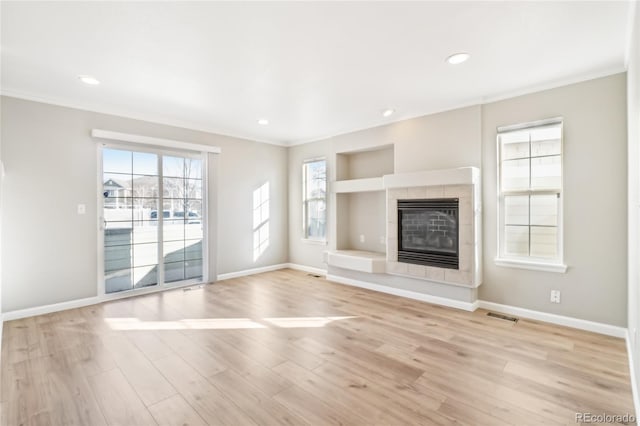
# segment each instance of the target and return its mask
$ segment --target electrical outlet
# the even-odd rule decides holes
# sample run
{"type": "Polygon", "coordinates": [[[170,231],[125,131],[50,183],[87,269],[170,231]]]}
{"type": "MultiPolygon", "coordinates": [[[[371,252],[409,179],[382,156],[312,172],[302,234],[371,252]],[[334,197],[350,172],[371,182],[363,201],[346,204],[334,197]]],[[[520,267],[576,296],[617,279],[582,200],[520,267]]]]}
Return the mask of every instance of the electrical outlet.
{"type": "Polygon", "coordinates": [[[80,215],[84,215],[86,212],[86,205],[84,204],[78,204],[77,207],[77,214],[80,215]]]}
{"type": "Polygon", "coordinates": [[[362,233],[359,238],[361,243],[364,243],[365,241],[365,237],[362,233]]]}
{"type": "Polygon", "coordinates": [[[386,245],[386,240],[385,236],[380,236],[380,244],[382,245],[386,245]]]}
{"type": "Polygon", "coordinates": [[[557,303],[559,304],[561,299],[561,295],[560,290],[551,290],[550,297],[550,302],[553,303],[557,303]]]}

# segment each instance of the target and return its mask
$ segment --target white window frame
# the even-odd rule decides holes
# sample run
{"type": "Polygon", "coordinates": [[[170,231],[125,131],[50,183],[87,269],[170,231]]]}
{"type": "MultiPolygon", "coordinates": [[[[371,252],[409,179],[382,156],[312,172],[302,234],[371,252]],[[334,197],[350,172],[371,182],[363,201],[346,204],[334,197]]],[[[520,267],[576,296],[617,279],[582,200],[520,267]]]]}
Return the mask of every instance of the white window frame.
{"type": "MultiPolygon", "coordinates": [[[[539,271],[566,273],[567,266],[564,262],[563,229],[564,177],[564,142],[563,121],[562,117],[548,119],[514,125],[498,127],[496,139],[497,155],[497,197],[498,225],[497,234],[498,248],[495,264],[499,266],[527,269],[539,271]],[[515,131],[538,128],[548,126],[560,126],[560,141],[561,181],[559,189],[548,189],[506,190],[502,190],[502,148],[501,135],[507,133],[515,131]],[[558,194],[557,250],[558,256],[552,259],[529,256],[515,256],[505,254],[505,195],[521,195],[525,196],[558,194]]],[[[529,168],[531,169],[531,162],[529,168]]]]}
{"type": "Polygon", "coordinates": [[[303,236],[302,240],[306,242],[325,245],[327,243],[328,223],[328,209],[326,209],[327,203],[328,177],[327,161],[325,157],[317,157],[304,160],[302,166],[302,228],[303,236]],[[317,238],[311,237],[307,234],[308,228],[308,210],[307,206],[310,201],[315,200],[322,200],[319,198],[307,199],[306,187],[307,185],[307,177],[306,168],[308,164],[321,161],[325,162],[325,194],[324,198],[325,206],[325,234],[323,238],[317,238]]]}
{"type": "MultiPolygon", "coordinates": [[[[155,145],[148,143],[141,144],[136,141],[125,140],[116,142],[100,142],[97,149],[98,171],[97,176],[98,230],[98,297],[102,300],[110,300],[131,297],[143,294],[163,291],[178,288],[204,284],[212,280],[209,269],[209,238],[208,203],[208,158],[204,151],[196,151],[187,149],[183,146],[177,145],[174,149],[161,145],[155,145]],[[103,187],[103,148],[117,149],[151,153],[160,155],[175,155],[187,158],[196,158],[202,160],[202,214],[203,236],[203,271],[202,279],[189,279],[177,282],[164,282],[164,271],[162,267],[158,276],[159,283],[153,286],[138,288],[112,293],[106,293],[104,266],[105,253],[104,246],[104,222],[103,213],[104,199],[102,195],[103,187]]],[[[163,241],[162,226],[163,215],[159,215],[159,241],[163,241]]],[[[159,258],[162,258],[162,243],[159,243],[159,258]]],[[[162,179],[160,179],[160,192],[162,192],[162,179]]],[[[162,211],[161,204],[158,211],[162,211]]]]}

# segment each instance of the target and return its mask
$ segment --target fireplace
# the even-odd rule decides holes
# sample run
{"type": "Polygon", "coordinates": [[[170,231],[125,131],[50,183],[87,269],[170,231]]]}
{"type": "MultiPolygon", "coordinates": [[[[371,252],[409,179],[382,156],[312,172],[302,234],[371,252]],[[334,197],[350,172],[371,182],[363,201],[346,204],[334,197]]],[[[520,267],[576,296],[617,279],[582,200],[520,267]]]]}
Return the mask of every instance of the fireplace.
{"type": "Polygon", "coordinates": [[[459,198],[449,198],[445,199],[421,199],[397,200],[398,226],[398,262],[439,267],[450,269],[458,269],[459,265],[459,198]]]}

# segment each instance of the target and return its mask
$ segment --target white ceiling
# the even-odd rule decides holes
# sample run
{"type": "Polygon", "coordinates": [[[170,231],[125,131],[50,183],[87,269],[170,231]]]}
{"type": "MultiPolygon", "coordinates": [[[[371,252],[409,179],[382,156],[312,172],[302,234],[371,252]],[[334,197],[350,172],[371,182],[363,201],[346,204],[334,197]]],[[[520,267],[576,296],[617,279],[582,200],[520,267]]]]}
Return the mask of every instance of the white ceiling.
{"type": "Polygon", "coordinates": [[[3,94],[39,100],[281,144],[300,143],[539,88],[624,71],[630,3],[622,1],[586,2],[269,2],[156,2],[126,3],[96,2],[1,2],[1,88],[3,94]],[[473,55],[468,62],[454,67],[444,61],[447,56],[463,50],[473,55]],[[102,81],[99,86],[85,86],[75,76],[88,73],[102,81]],[[380,113],[387,108],[395,108],[397,113],[386,119],[380,113]],[[269,126],[257,125],[258,118],[269,118],[269,126]]]}

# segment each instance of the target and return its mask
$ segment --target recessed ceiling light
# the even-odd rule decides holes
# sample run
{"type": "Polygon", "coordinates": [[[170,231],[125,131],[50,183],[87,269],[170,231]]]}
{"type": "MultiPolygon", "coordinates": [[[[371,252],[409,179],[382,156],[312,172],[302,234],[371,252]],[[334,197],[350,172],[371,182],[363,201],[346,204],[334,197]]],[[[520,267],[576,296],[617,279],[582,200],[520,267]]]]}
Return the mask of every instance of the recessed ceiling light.
{"type": "Polygon", "coordinates": [[[388,117],[392,115],[395,111],[394,109],[385,109],[382,114],[384,117],[388,117]]]}
{"type": "Polygon", "coordinates": [[[446,59],[447,63],[455,65],[460,64],[466,61],[470,58],[471,54],[462,52],[461,53],[457,53],[453,54],[446,59]]]}
{"type": "Polygon", "coordinates": [[[78,79],[84,83],[90,85],[97,85],[101,82],[94,77],[87,75],[78,75],[78,79]]]}
{"type": "Polygon", "coordinates": [[[259,119],[258,122],[258,124],[263,125],[267,125],[269,124],[269,120],[267,119],[259,119]]]}

